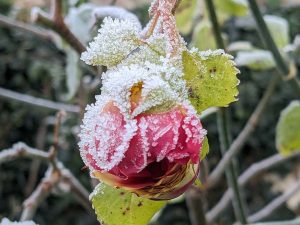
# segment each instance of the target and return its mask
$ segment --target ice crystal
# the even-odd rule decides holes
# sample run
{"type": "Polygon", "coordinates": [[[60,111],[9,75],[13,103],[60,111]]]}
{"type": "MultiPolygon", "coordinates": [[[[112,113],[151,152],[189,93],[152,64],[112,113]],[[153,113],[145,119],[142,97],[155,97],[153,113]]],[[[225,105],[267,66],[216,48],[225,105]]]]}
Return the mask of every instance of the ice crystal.
{"type": "Polygon", "coordinates": [[[88,64],[93,65],[104,65],[110,67],[115,66],[125,58],[128,54],[139,46],[139,28],[137,24],[131,20],[125,20],[113,19],[107,16],[104,20],[102,25],[98,32],[98,35],[94,39],[94,41],[89,44],[87,51],[82,53],[81,58],[84,61],[88,64]]]}
{"type": "MultiPolygon", "coordinates": [[[[125,9],[117,6],[102,6],[100,7],[96,7],[93,12],[95,19],[103,18],[108,17],[117,18],[121,20],[130,20],[137,25],[137,26],[140,30],[142,28],[138,18],[137,16],[125,9]]],[[[95,24],[95,21],[94,22],[95,24]]]]}
{"type": "Polygon", "coordinates": [[[164,108],[164,104],[171,105],[175,105],[179,97],[177,93],[173,91],[168,82],[164,81],[161,76],[159,71],[151,69],[137,65],[132,65],[130,66],[121,66],[115,69],[110,71],[103,75],[103,81],[102,94],[111,96],[111,97],[116,103],[122,112],[126,114],[128,118],[133,117],[154,107],[157,106],[164,108]],[[142,83],[141,98],[136,108],[131,113],[131,106],[130,101],[131,91],[132,87],[138,83],[142,83]]]}
{"type": "Polygon", "coordinates": [[[213,50],[201,51],[198,49],[194,47],[188,52],[192,53],[196,53],[200,56],[202,60],[205,60],[213,56],[223,55],[224,56],[231,60],[233,59],[233,56],[229,54],[225,53],[226,52],[222,49],[213,50]]]}
{"type": "Polygon", "coordinates": [[[148,38],[148,39],[144,40],[144,43],[136,50],[130,53],[121,63],[121,65],[125,65],[136,64],[142,65],[147,62],[149,62],[155,64],[160,64],[160,57],[162,56],[166,56],[166,52],[167,40],[165,35],[163,34],[155,34],[148,38]]]}
{"type": "Polygon", "coordinates": [[[96,97],[96,103],[88,106],[87,107],[81,128],[80,138],[81,140],[79,144],[81,152],[81,156],[87,166],[93,164],[93,163],[101,169],[107,171],[111,169],[122,160],[129,145],[130,140],[134,136],[137,129],[136,120],[127,121],[125,117],[107,96],[102,95],[96,97]]]}

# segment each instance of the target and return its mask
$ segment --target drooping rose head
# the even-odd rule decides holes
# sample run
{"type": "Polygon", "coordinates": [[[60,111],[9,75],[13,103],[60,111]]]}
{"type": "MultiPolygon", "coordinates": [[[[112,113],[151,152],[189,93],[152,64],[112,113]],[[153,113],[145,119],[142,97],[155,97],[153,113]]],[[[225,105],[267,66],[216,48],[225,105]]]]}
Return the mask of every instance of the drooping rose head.
{"type": "MultiPolygon", "coordinates": [[[[118,80],[110,80],[115,86],[114,92],[118,94],[120,98],[106,95],[104,85],[102,95],[98,96],[95,104],[87,107],[87,111],[84,118],[80,136],[80,145],[81,155],[85,163],[89,168],[93,176],[110,185],[132,191],[141,196],[153,199],[170,199],[179,196],[194,182],[199,170],[199,157],[205,132],[198,118],[190,105],[171,101],[165,104],[160,103],[149,108],[148,103],[153,101],[148,99],[152,96],[161,92],[154,90],[150,91],[149,87],[157,78],[145,73],[140,79],[124,84],[118,90],[118,80]],[[120,103],[125,99],[129,103],[124,105],[120,103]],[[129,94],[123,91],[129,89],[129,94]],[[123,100],[120,93],[124,93],[123,100]]],[[[130,80],[130,72],[137,72],[136,68],[126,72],[127,80],[130,80]]],[[[161,90],[167,91],[167,88],[161,90]]]]}

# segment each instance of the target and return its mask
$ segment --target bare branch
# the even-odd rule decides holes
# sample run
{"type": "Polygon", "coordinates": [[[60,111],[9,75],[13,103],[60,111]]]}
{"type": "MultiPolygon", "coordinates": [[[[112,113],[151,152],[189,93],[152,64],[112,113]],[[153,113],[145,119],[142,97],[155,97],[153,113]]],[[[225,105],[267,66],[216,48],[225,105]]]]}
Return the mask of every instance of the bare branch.
{"type": "Polygon", "coordinates": [[[192,225],[204,225],[208,224],[206,222],[205,215],[202,202],[202,195],[201,190],[200,192],[198,188],[191,186],[193,187],[189,188],[185,195],[186,195],[186,201],[189,213],[190,220],[192,225]]]}
{"type": "Polygon", "coordinates": [[[299,180],[296,184],[287,191],[273,200],[267,205],[262,209],[252,215],[249,216],[248,219],[249,222],[256,222],[265,218],[272,214],[272,213],[282,205],[290,198],[299,191],[300,191],[300,182],[299,180]]]}
{"type": "Polygon", "coordinates": [[[50,12],[52,20],[56,22],[61,22],[63,21],[62,12],[62,0],[51,0],[51,7],[50,12]]]}
{"type": "Polygon", "coordinates": [[[14,144],[12,148],[8,149],[3,149],[5,150],[0,151],[0,163],[11,161],[21,157],[36,159],[44,160],[45,161],[49,161],[50,159],[50,155],[48,152],[44,152],[44,151],[32,148],[21,142],[14,144]]]}
{"type": "Polygon", "coordinates": [[[250,225],[299,225],[300,223],[300,218],[298,218],[293,220],[287,221],[283,221],[265,222],[261,223],[249,224],[250,225]]]}
{"type": "Polygon", "coordinates": [[[66,115],[67,114],[63,111],[59,111],[56,115],[56,119],[54,129],[54,135],[53,144],[52,144],[55,151],[54,154],[58,153],[57,152],[57,149],[59,141],[59,130],[61,125],[61,121],[62,117],[66,115]]]}
{"type": "Polygon", "coordinates": [[[89,200],[89,193],[85,188],[78,180],[68,169],[64,168],[61,170],[62,174],[62,181],[67,183],[69,184],[71,188],[71,192],[74,193],[74,194],[85,209],[93,215],[94,213],[89,200]]]}
{"type": "Polygon", "coordinates": [[[228,165],[229,165],[233,157],[237,155],[240,151],[249,137],[252,133],[256,127],[258,122],[261,118],[265,109],[266,109],[268,103],[277,85],[280,80],[280,76],[276,76],[270,83],[267,88],[267,89],[262,98],[243,129],[238,136],[232,143],[230,147],[226,153],[216,167],[212,172],[204,184],[205,188],[210,188],[216,184],[219,181],[228,165]]]}
{"type": "Polygon", "coordinates": [[[37,106],[54,110],[64,110],[67,112],[78,113],[81,111],[80,110],[79,106],[56,102],[40,98],[37,98],[29,95],[23,94],[13,91],[6,89],[0,87],[0,97],[4,97],[6,98],[15,100],[37,106]]]}
{"type": "Polygon", "coordinates": [[[42,39],[53,42],[55,38],[55,34],[53,32],[42,28],[36,27],[26,23],[14,20],[10,18],[0,14],[0,25],[10,28],[16,28],[20,30],[25,32],[30,33],[42,39]]]}
{"type": "MultiPolygon", "coordinates": [[[[298,157],[300,156],[300,153],[296,153],[285,157],[279,154],[276,154],[252,165],[241,175],[239,176],[238,181],[238,182],[240,186],[244,186],[248,182],[259,174],[266,170],[276,166],[293,158],[298,157]]],[[[216,219],[226,208],[230,203],[231,197],[232,199],[233,194],[231,189],[227,189],[227,190],[224,194],[219,202],[206,214],[206,218],[208,222],[209,223],[210,223],[216,219]]]]}
{"type": "Polygon", "coordinates": [[[46,14],[46,13],[39,9],[32,11],[32,18],[33,18],[35,22],[39,23],[53,30],[59,34],[70,46],[75,49],[79,55],[87,49],[85,47],[81,42],[71,31],[65,23],[63,19],[61,6],[62,2],[62,0],[52,0],[51,3],[51,10],[50,15],[46,14]]]}
{"type": "Polygon", "coordinates": [[[35,214],[37,209],[42,202],[50,195],[52,189],[56,186],[59,181],[60,177],[60,175],[59,171],[54,170],[50,167],[46,173],[45,177],[42,180],[33,193],[25,200],[24,204],[24,208],[21,217],[20,221],[23,221],[32,220],[35,214]]]}
{"type": "Polygon", "coordinates": [[[24,210],[22,214],[21,220],[23,221],[32,219],[37,209],[42,201],[48,197],[53,187],[57,186],[60,182],[67,183],[70,187],[70,191],[76,196],[80,203],[89,213],[94,214],[89,201],[89,193],[74,175],[60,162],[53,157],[52,152],[44,152],[44,151],[32,148],[21,142],[14,144],[12,148],[0,151],[0,164],[6,162],[19,158],[23,157],[27,157],[33,159],[40,159],[48,162],[51,164],[45,175],[44,179],[40,183],[35,190],[31,195],[24,203],[24,210]]]}

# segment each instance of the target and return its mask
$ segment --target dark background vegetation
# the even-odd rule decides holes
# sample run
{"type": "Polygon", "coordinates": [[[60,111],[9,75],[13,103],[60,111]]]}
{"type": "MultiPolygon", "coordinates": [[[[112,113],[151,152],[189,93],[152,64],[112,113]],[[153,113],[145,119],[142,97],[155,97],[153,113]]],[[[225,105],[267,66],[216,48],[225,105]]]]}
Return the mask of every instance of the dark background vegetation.
{"type": "MultiPolygon", "coordinates": [[[[61,95],[66,92],[64,69],[66,62],[65,53],[52,44],[44,41],[32,35],[13,29],[5,28],[0,26],[0,86],[9,89],[30,95],[55,101],[62,101],[61,95]]],[[[28,105],[15,101],[0,98],[0,149],[8,148],[14,143],[21,141],[38,148],[47,150],[53,142],[53,126],[55,115],[54,111],[28,105]]],[[[35,161],[21,159],[0,165],[0,218],[7,217],[13,220],[18,220],[22,209],[22,204],[24,200],[32,191],[44,174],[46,166],[35,161]],[[37,180],[29,179],[35,171],[37,175],[37,180]]],[[[287,106],[290,100],[295,98],[292,91],[287,84],[282,83],[276,90],[255,133],[251,136],[238,159],[240,172],[244,171],[251,164],[277,152],[274,142],[275,128],[281,110],[287,106]]],[[[257,72],[244,68],[240,68],[242,73],[238,76],[241,81],[239,99],[231,108],[231,121],[233,136],[237,136],[249,117],[262,95],[271,76],[276,72],[272,70],[257,72]]],[[[74,224],[81,224],[90,225],[98,223],[77,202],[71,194],[63,194],[58,191],[44,202],[38,210],[34,220],[40,225],[53,224],[57,225],[74,224]]],[[[76,135],[81,118],[76,114],[69,113],[63,120],[60,136],[59,157],[64,163],[90,191],[92,190],[88,172],[82,169],[83,163],[79,155],[76,135]]],[[[266,180],[259,177],[250,182],[243,191],[248,207],[248,212],[255,212],[280,193],[271,192],[272,184],[266,180]]],[[[300,7],[286,7],[278,0],[270,0],[262,3],[265,12],[282,16],[289,21],[291,41],[300,31],[300,7]]],[[[157,225],[189,225],[188,212],[184,201],[171,204],[165,208],[159,218],[157,225]]],[[[241,40],[249,40],[257,46],[264,48],[255,29],[247,29],[237,25],[238,18],[232,18],[224,24],[223,31],[228,34],[230,42],[241,40]]],[[[208,131],[208,136],[210,144],[210,153],[208,157],[208,163],[211,168],[215,166],[220,158],[218,136],[215,115],[211,115],[203,121],[204,126],[208,131]]],[[[205,195],[205,207],[211,208],[215,204],[227,187],[225,177],[222,183],[205,195]]],[[[297,212],[290,210],[285,204],[267,219],[290,219],[297,215],[297,212]]],[[[0,0],[0,13],[12,16],[17,12],[13,0],[0,0]]],[[[274,169],[273,173],[283,174],[290,173],[299,161],[295,160],[274,169]]],[[[218,224],[232,224],[234,216],[232,208],[228,208],[219,219],[218,224]]],[[[148,18],[146,12],[148,5],[133,8],[144,24],[148,18]]],[[[77,103],[76,97],[69,101],[69,103],[77,103]]],[[[92,102],[94,98],[92,94],[87,102],[92,102]]],[[[25,10],[17,16],[27,15],[25,10]]],[[[190,40],[191,35],[187,35],[185,39],[190,40]]],[[[298,60],[298,71],[300,68],[300,60],[298,60]]],[[[94,92],[99,94],[99,88],[94,92]]]]}

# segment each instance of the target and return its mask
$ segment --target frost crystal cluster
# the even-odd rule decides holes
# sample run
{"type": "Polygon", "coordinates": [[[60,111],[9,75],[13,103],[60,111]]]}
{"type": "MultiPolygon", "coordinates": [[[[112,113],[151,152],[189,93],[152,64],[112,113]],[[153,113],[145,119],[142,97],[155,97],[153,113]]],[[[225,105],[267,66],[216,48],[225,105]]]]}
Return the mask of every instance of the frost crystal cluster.
{"type": "MultiPolygon", "coordinates": [[[[199,54],[200,59],[204,59],[206,55],[201,55],[194,50],[190,51],[186,48],[186,44],[178,33],[172,11],[176,0],[155,0],[152,4],[149,11],[152,18],[147,26],[143,30],[131,20],[123,20],[106,18],[96,37],[89,45],[87,51],[82,54],[81,59],[90,65],[107,66],[108,70],[102,76],[102,82],[101,95],[96,96],[96,103],[87,106],[80,132],[80,150],[84,163],[89,167],[92,176],[97,178],[109,185],[129,190],[141,196],[153,199],[169,199],[179,196],[195,181],[199,170],[199,157],[206,132],[203,128],[195,110],[188,97],[190,91],[184,78],[183,52],[189,52],[189,54],[199,54]]],[[[208,58],[212,53],[206,53],[208,58]]]]}

